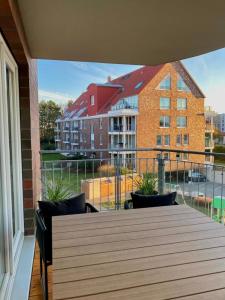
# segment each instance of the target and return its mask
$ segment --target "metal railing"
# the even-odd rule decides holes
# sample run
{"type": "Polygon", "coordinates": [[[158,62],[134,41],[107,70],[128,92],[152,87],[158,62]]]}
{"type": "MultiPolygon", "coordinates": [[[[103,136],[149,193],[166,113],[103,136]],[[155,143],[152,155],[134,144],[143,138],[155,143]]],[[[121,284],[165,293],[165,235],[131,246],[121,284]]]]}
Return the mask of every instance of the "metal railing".
{"type": "MultiPolygon", "coordinates": [[[[113,157],[106,157],[112,149],[95,149],[95,154],[105,158],[68,159],[48,161],[42,160],[41,172],[42,176],[42,195],[43,199],[48,198],[48,193],[49,183],[57,184],[57,182],[61,182],[63,186],[73,194],[84,192],[87,200],[100,210],[120,209],[124,207],[124,202],[131,199],[131,193],[137,190],[136,181],[146,173],[154,174],[158,180],[158,192],[161,194],[176,191],[177,193],[176,202],[180,204],[186,204],[198,210],[220,222],[224,222],[223,213],[223,204],[225,206],[225,154],[221,153],[179,150],[175,149],[147,148],[139,149],[121,149],[115,148],[113,157]],[[215,164],[208,161],[208,157],[214,159],[215,156],[224,159],[224,164],[215,164]],[[136,152],[134,156],[125,155],[127,151],[131,151],[136,152]],[[189,159],[182,159],[187,156],[188,155],[189,159]],[[222,207],[217,207],[219,202],[222,207]]],[[[42,151],[41,154],[49,153],[66,153],[72,155],[75,151],[42,151]]],[[[94,150],[86,149],[78,149],[79,153],[91,154],[94,150]]]]}

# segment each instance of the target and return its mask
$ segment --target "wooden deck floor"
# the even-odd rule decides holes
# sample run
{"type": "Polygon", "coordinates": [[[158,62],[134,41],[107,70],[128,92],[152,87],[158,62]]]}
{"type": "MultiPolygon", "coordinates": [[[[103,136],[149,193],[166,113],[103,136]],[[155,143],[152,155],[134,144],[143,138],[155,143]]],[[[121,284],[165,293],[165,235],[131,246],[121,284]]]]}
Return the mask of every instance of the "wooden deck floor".
{"type": "Polygon", "coordinates": [[[156,300],[177,299],[200,300],[225,300],[225,230],[223,225],[214,222],[207,217],[191,208],[181,205],[175,206],[95,214],[79,215],[73,215],[53,218],[53,300],[66,299],[99,300],[121,299],[126,300],[147,300],[152,299],[156,300]]]}
{"type": "MultiPolygon", "coordinates": [[[[34,260],[33,265],[32,276],[31,283],[30,287],[29,300],[43,300],[42,291],[40,280],[40,274],[39,255],[39,249],[37,245],[36,244],[34,260]]],[[[49,300],[53,299],[52,298],[52,269],[50,265],[48,272],[49,278],[49,285],[48,283],[49,289],[49,300]]]]}

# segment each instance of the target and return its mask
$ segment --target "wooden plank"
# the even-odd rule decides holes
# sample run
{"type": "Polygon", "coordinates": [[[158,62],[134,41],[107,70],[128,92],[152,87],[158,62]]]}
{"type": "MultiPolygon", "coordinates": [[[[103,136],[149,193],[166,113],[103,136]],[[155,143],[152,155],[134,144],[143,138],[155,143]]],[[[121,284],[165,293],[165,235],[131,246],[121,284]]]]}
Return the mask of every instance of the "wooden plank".
{"type": "Polygon", "coordinates": [[[199,240],[225,236],[224,228],[217,229],[216,229],[185,233],[180,234],[176,234],[168,236],[156,236],[149,238],[139,238],[135,240],[129,241],[131,240],[121,241],[117,241],[110,243],[90,245],[72,247],[64,248],[57,248],[59,249],[54,248],[53,254],[53,258],[67,257],[77,255],[77,256],[81,255],[99,253],[106,252],[110,252],[120,250],[125,250],[139,248],[147,247],[151,246],[164,245],[182,242],[189,241],[199,240]]]}
{"type": "Polygon", "coordinates": [[[163,216],[178,215],[183,214],[184,218],[186,214],[190,214],[191,212],[193,216],[199,216],[203,215],[203,214],[195,210],[187,208],[182,206],[182,207],[178,209],[176,208],[181,206],[178,205],[176,206],[170,206],[172,207],[176,207],[175,209],[165,209],[165,210],[160,207],[161,210],[158,209],[155,214],[148,209],[150,208],[143,209],[129,210],[123,213],[125,211],[120,211],[116,213],[110,213],[112,212],[104,213],[81,214],[60,216],[55,216],[52,218],[54,227],[59,227],[71,225],[71,226],[76,225],[80,225],[96,223],[103,222],[110,222],[120,220],[139,219],[145,217],[157,217],[159,218],[163,216]]]}
{"type": "Polygon", "coordinates": [[[162,255],[177,253],[207,249],[211,249],[217,247],[225,247],[225,237],[220,237],[218,238],[211,238],[203,240],[192,241],[170,244],[163,245],[138,248],[126,250],[121,250],[109,252],[86,255],[76,256],[75,252],[73,256],[58,258],[54,258],[54,270],[58,269],[78,267],[83,266],[87,266],[99,264],[120,261],[127,260],[127,256],[131,259],[159,256],[162,255]]]}
{"type": "MultiPolygon", "coordinates": [[[[94,225],[95,230],[100,229],[104,227],[105,228],[121,227],[129,225],[130,226],[141,224],[158,223],[165,223],[169,221],[173,221],[184,220],[194,219],[207,218],[206,216],[202,214],[198,214],[196,215],[192,213],[188,213],[186,214],[180,214],[163,216],[163,218],[155,217],[156,216],[151,216],[151,218],[143,216],[144,217],[133,219],[122,219],[114,221],[106,222],[105,221],[103,225],[102,222],[96,222],[94,225]]],[[[73,226],[69,225],[65,222],[66,223],[61,226],[54,226],[54,233],[66,232],[70,232],[76,230],[76,232],[85,230],[89,230],[93,229],[93,225],[92,223],[82,224],[77,224],[73,226]]]]}
{"type": "MultiPolygon", "coordinates": [[[[150,285],[164,282],[173,280],[184,279],[184,278],[200,276],[212,273],[212,269],[214,273],[225,272],[225,259],[218,259],[215,260],[193,263],[150,270],[140,271],[124,274],[115,275],[79,281],[75,281],[57,284],[55,284],[54,273],[53,274],[53,283],[54,281],[53,289],[54,299],[60,299],[78,297],[94,294],[103,293],[118,290],[127,289],[144,285],[150,285]]],[[[224,276],[223,281],[223,287],[225,287],[225,283],[224,276]]],[[[190,288],[190,293],[192,290],[190,288]]],[[[204,284],[206,285],[206,281],[204,284]]]]}
{"type": "MultiPolygon", "coordinates": [[[[194,294],[211,292],[211,290],[215,290],[221,289],[223,294],[225,282],[224,280],[225,276],[224,272],[221,273],[218,273],[202,276],[161,283],[160,284],[150,285],[138,287],[135,286],[131,288],[127,289],[94,295],[82,297],[83,298],[68,298],[67,300],[77,299],[88,300],[114,300],[118,299],[129,300],[148,300],[153,299],[155,300],[182,299],[181,297],[192,295],[194,294]]],[[[194,299],[203,300],[217,300],[217,298],[208,298],[204,299],[201,294],[201,296],[194,299]]],[[[58,297],[57,299],[63,299],[58,297]]],[[[186,297],[183,299],[186,300],[186,297]]]]}
{"type": "Polygon", "coordinates": [[[58,232],[53,234],[53,238],[56,238],[57,240],[74,239],[78,238],[79,237],[86,237],[99,236],[103,235],[121,233],[119,234],[131,232],[133,233],[139,231],[147,231],[155,229],[165,228],[165,229],[174,227],[178,227],[191,225],[211,223],[215,222],[207,217],[200,217],[202,218],[197,218],[191,219],[193,218],[165,222],[161,222],[138,224],[130,224],[125,226],[109,227],[105,227],[98,229],[95,228],[91,229],[77,231],[75,227],[73,231],[58,232]]]}
{"type": "Polygon", "coordinates": [[[65,269],[57,270],[54,276],[54,283],[60,283],[79,280],[95,278],[105,276],[109,276],[118,274],[122,274],[153,269],[172,266],[198,262],[225,258],[225,247],[219,247],[221,248],[216,248],[187,252],[164,255],[150,257],[131,259],[128,255],[127,260],[117,262],[100,264],[96,265],[81,267],[76,267],[74,268],[70,267],[65,269]]]}
{"type": "Polygon", "coordinates": [[[213,222],[208,222],[210,223],[202,224],[192,225],[170,228],[156,229],[145,231],[131,232],[125,233],[121,233],[106,235],[89,237],[81,237],[72,239],[62,240],[58,240],[57,233],[53,240],[54,249],[59,248],[66,248],[68,247],[89,245],[103,243],[108,243],[116,241],[134,240],[136,239],[153,237],[158,236],[180,234],[191,232],[202,231],[206,231],[212,229],[221,229],[221,225],[213,222]]]}
{"type": "Polygon", "coordinates": [[[225,298],[225,289],[219,289],[221,290],[216,290],[199,294],[199,293],[195,295],[184,297],[180,297],[179,300],[224,300],[225,298]]]}

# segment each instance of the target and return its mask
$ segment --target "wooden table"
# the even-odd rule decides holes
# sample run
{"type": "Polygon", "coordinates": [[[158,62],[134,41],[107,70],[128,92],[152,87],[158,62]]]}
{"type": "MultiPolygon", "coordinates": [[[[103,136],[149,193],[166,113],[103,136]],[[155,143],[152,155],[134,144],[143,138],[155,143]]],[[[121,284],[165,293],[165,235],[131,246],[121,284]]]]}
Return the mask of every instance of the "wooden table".
{"type": "Polygon", "coordinates": [[[114,299],[131,300],[143,300],[174,299],[193,300],[197,299],[208,300],[225,299],[225,230],[223,226],[214,222],[199,212],[183,205],[132,210],[79,215],[62,216],[53,218],[53,299],[108,300],[114,299]]]}

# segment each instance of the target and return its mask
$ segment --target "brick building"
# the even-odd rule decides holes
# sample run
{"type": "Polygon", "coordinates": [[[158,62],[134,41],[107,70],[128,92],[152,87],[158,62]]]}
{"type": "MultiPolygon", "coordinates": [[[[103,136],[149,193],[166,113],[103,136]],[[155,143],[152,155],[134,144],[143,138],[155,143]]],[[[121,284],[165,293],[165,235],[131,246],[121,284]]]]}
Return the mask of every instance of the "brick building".
{"type": "MultiPolygon", "coordinates": [[[[109,148],[109,152],[97,153],[96,156],[116,158],[118,149],[126,149],[118,155],[129,161],[130,158],[153,158],[157,154],[149,152],[135,153],[134,148],[157,148],[201,151],[205,151],[205,131],[204,98],[203,94],[181,62],[174,62],[152,67],[145,66],[113,80],[109,79],[105,84],[90,84],[85,92],[76,100],[71,108],[66,111],[64,116],[56,122],[56,137],[57,149],[69,150],[90,149],[104,149],[109,148]]],[[[171,153],[164,153],[165,157],[176,160],[196,160],[194,155],[171,153]]],[[[202,162],[206,159],[202,156],[202,162]]],[[[197,156],[196,161],[200,162],[197,156]]]]}

